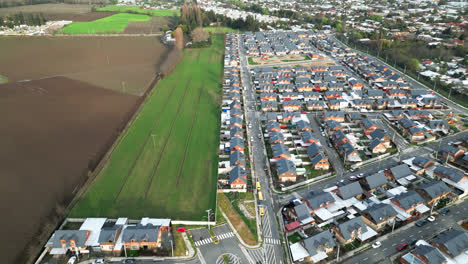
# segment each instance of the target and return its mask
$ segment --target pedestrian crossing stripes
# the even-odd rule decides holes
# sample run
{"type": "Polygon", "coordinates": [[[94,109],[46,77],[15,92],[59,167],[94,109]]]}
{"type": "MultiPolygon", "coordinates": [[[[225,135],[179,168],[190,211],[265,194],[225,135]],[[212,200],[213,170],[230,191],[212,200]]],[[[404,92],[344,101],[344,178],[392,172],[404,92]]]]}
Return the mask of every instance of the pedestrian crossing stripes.
{"type": "Polygon", "coordinates": [[[265,243],[269,244],[280,245],[281,243],[282,242],[278,239],[270,238],[266,237],[268,238],[264,238],[265,243]]]}
{"type": "Polygon", "coordinates": [[[222,235],[217,235],[217,238],[220,240],[226,239],[234,236],[234,233],[232,232],[227,232],[229,233],[220,234],[222,235]]]}
{"type": "Polygon", "coordinates": [[[198,241],[196,241],[195,244],[197,247],[200,246],[211,243],[213,242],[212,238],[208,238],[198,241]]]}

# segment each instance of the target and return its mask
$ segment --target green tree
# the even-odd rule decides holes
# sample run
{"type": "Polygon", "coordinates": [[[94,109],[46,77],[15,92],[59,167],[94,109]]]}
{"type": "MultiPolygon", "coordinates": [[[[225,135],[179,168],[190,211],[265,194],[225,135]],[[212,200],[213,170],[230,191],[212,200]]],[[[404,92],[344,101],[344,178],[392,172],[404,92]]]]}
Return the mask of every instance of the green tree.
{"type": "Polygon", "coordinates": [[[408,69],[409,70],[415,72],[419,70],[419,61],[415,58],[411,58],[413,59],[410,59],[407,65],[408,69]]]}
{"type": "Polygon", "coordinates": [[[335,29],[336,27],[336,31],[341,33],[342,31],[342,24],[341,23],[337,23],[335,29]]]}

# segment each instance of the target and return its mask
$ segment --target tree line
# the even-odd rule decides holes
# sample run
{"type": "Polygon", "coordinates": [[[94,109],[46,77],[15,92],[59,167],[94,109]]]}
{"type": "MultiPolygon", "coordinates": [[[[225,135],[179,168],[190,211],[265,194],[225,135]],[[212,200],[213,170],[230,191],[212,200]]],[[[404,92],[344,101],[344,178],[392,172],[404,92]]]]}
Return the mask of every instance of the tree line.
{"type": "Polygon", "coordinates": [[[4,18],[0,16],[0,27],[6,26],[7,27],[12,28],[15,26],[22,25],[37,26],[44,25],[46,21],[43,14],[41,13],[36,14],[30,13],[25,15],[22,13],[18,13],[13,15],[8,15],[4,18]]]}

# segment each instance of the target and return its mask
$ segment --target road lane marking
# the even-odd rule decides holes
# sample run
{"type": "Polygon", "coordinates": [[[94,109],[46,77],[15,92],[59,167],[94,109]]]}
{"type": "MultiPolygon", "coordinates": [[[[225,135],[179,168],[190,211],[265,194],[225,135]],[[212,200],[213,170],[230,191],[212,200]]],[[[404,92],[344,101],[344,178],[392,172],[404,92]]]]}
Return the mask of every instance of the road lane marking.
{"type": "Polygon", "coordinates": [[[383,251],[387,250],[389,248],[384,248],[383,251]]]}
{"type": "Polygon", "coordinates": [[[421,231],[421,230],[417,232],[419,233],[423,232],[421,231]]]}
{"type": "Polygon", "coordinates": [[[378,254],[376,251],[373,255],[374,255],[374,256],[378,254]]]}
{"type": "Polygon", "coordinates": [[[413,237],[413,235],[408,236],[411,237],[413,237]]]}
{"type": "Polygon", "coordinates": [[[368,260],[368,257],[367,257],[363,259],[364,261],[368,260]]]}
{"type": "Polygon", "coordinates": [[[396,246],[398,244],[395,243],[391,245],[393,246],[392,247],[396,246]]]}

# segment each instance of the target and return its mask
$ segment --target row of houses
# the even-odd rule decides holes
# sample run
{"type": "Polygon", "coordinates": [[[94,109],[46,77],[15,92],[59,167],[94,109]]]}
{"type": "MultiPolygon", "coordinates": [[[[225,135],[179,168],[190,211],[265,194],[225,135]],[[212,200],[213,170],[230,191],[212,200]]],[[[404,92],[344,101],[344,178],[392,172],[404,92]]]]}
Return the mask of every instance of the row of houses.
{"type": "Polygon", "coordinates": [[[294,55],[301,54],[306,54],[312,52],[313,49],[309,41],[309,36],[313,34],[313,31],[305,31],[301,32],[285,31],[279,30],[281,31],[267,31],[251,33],[253,32],[246,32],[243,36],[243,43],[246,48],[248,56],[262,57],[263,56],[284,56],[290,54],[294,55]]]}
{"type": "Polygon", "coordinates": [[[153,253],[157,253],[160,249],[170,250],[172,241],[172,227],[170,219],[165,219],[143,218],[137,224],[131,224],[127,218],[120,218],[116,220],[101,218],[86,218],[78,229],[66,229],[56,230],[48,241],[45,246],[51,256],[61,256],[68,253],[77,254],[88,254],[92,252],[100,252],[120,256],[122,251],[133,250],[151,251],[153,253]]]}
{"type": "Polygon", "coordinates": [[[226,49],[224,62],[225,68],[224,83],[224,90],[223,111],[221,115],[221,122],[222,124],[220,150],[222,155],[218,167],[218,173],[228,177],[220,177],[219,182],[224,188],[239,190],[246,190],[247,186],[246,158],[244,152],[244,139],[246,134],[244,128],[244,118],[242,100],[241,94],[242,94],[239,63],[239,48],[238,50],[239,36],[236,34],[226,34],[226,49]]]}

